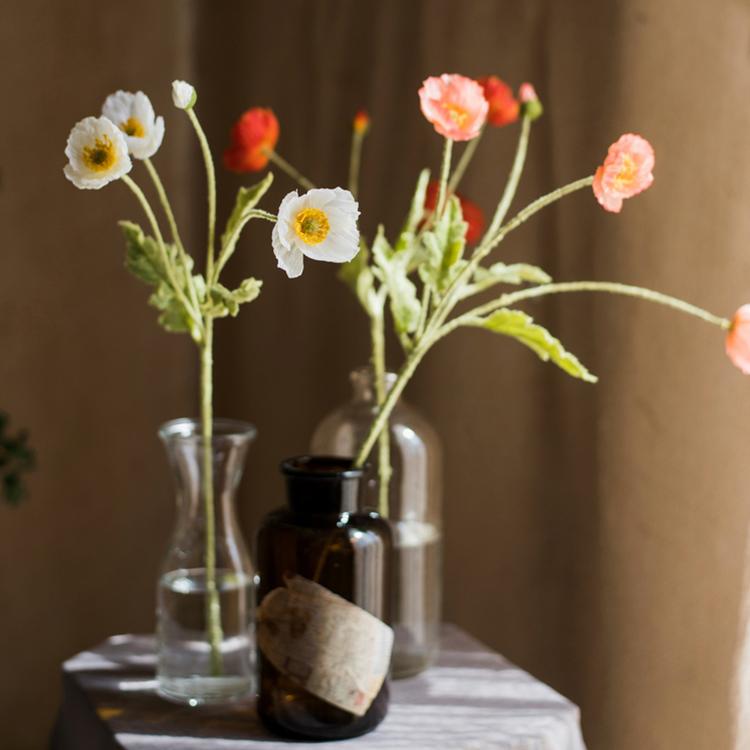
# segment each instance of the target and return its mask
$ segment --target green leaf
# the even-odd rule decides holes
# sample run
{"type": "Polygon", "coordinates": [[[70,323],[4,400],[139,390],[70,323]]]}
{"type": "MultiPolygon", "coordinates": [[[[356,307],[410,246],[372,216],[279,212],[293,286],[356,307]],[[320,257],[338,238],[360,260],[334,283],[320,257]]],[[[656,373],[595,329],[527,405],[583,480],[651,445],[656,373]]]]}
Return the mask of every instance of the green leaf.
{"type": "MultiPolygon", "coordinates": [[[[126,244],[126,250],[125,265],[127,270],[142,281],[150,285],[155,286],[162,282],[168,283],[168,276],[158,244],[154,238],[144,234],[140,226],[132,222],[120,220],[119,225],[123,232],[126,244]]],[[[175,246],[168,244],[165,248],[169,259],[174,262],[177,252],[175,246]]]]}
{"type": "Polygon", "coordinates": [[[382,315],[383,305],[382,296],[378,294],[375,288],[375,278],[369,265],[370,253],[365,240],[360,235],[360,252],[350,261],[341,265],[338,272],[338,277],[351,288],[361,305],[370,317],[382,315]]]}
{"type": "Polygon", "coordinates": [[[409,249],[394,252],[384,235],[384,228],[380,225],[373,245],[372,252],[375,263],[375,274],[386,288],[390,301],[390,307],[396,331],[399,335],[411,333],[415,331],[419,321],[421,305],[418,298],[416,286],[409,278],[409,263],[411,254],[409,249]]]}
{"type": "Polygon", "coordinates": [[[149,299],[149,304],[161,311],[158,321],[161,326],[170,333],[182,333],[189,332],[193,335],[191,319],[169,285],[161,282],[149,299]]]}
{"type": "Polygon", "coordinates": [[[589,372],[585,366],[572,354],[566,351],[560,341],[552,336],[544,327],[534,323],[532,318],[527,314],[519,310],[500,309],[485,317],[478,317],[471,319],[464,324],[484,328],[493,332],[512,337],[533,350],[543,361],[552,361],[559,367],[572,376],[590,382],[597,382],[597,378],[589,372]]]}
{"type": "Polygon", "coordinates": [[[518,285],[524,283],[530,283],[540,285],[550,283],[553,279],[539,267],[523,263],[507,265],[500,263],[496,263],[488,268],[478,267],[474,275],[474,283],[466,285],[458,297],[462,299],[481,292],[501,283],[518,285]]]}
{"type": "Polygon", "coordinates": [[[269,172],[263,180],[250,187],[239,187],[234,207],[230,215],[224,232],[221,238],[221,249],[219,259],[220,268],[226,263],[233,253],[241,232],[245,225],[253,216],[253,210],[272,184],[273,180],[273,173],[269,172]]]}
{"type": "Polygon", "coordinates": [[[439,297],[448,287],[456,276],[464,266],[463,256],[467,224],[463,219],[459,200],[453,195],[449,200],[445,212],[431,230],[422,232],[421,236],[422,248],[421,261],[418,268],[422,282],[431,287],[434,294],[439,297]]]}
{"type": "Polygon", "coordinates": [[[219,318],[229,316],[236,317],[241,305],[252,301],[258,297],[263,283],[255,278],[248,278],[242,282],[240,286],[234,290],[230,290],[219,283],[214,284],[210,290],[204,310],[210,317],[219,318]]]}

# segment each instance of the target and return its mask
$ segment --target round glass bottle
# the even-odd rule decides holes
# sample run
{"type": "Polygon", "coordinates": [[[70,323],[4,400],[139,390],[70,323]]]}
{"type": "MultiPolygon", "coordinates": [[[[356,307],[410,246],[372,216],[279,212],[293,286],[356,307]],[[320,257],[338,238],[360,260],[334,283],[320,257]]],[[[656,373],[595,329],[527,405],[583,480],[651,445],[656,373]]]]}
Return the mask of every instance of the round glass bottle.
{"type": "Polygon", "coordinates": [[[359,511],[359,484],[363,472],[346,459],[307,456],[291,459],[281,464],[287,487],[287,504],[264,518],[257,539],[259,575],[258,652],[260,671],[258,715],[273,732],[292,738],[322,740],[354,737],[370,731],[382,721],[388,709],[388,676],[394,632],[387,626],[389,597],[390,526],[377,513],[359,511]]]}
{"type": "MultiPolygon", "coordinates": [[[[433,662],[438,653],[442,592],[442,526],[441,505],[442,483],[442,449],[436,432],[412,406],[400,399],[393,411],[390,421],[390,459],[392,470],[388,496],[388,518],[392,525],[393,541],[393,566],[391,622],[395,635],[392,674],[395,679],[418,674],[433,662]]],[[[311,447],[312,452],[352,457],[364,441],[377,408],[376,404],[372,368],[364,367],[350,373],[353,392],[351,400],[324,418],[313,435],[311,447]]],[[[367,507],[378,507],[378,448],[370,454],[363,501],[367,507]]],[[[386,389],[395,382],[396,374],[386,373],[386,389]]]]}
{"type": "Polygon", "coordinates": [[[170,547],[163,563],[157,590],[157,673],[159,693],[168,699],[192,705],[225,703],[248,697],[256,688],[255,639],[255,597],[256,577],[237,520],[235,509],[236,490],[242,475],[248,446],[257,432],[252,425],[234,420],[214,420],[208,465],[199,421],[190,419],[177,419],[164,424],[159,433],[168,453],[176,487],[178,516],[170,547]],[[210,468],[210,476],[206,477],[206,466],[210,468]]]}

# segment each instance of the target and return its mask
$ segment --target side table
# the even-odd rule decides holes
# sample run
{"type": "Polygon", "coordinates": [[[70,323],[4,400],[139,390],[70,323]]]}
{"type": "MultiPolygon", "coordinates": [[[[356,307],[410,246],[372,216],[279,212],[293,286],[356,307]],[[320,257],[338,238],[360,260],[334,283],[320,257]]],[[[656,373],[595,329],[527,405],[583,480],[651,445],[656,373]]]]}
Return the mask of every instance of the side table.
{"type": "MultiPolygon", "coordinates": [[[[446,625],[443,630],[441,655],[436,665],[417,677],[392,682],[390,715],[374,732],[359,738],[336,742],[334,747],[382,750],[585,750],[580,728],[579,711],[575,705],[454,626],[446,625]]],[[[52,750],[275,750],[292,746],[301,750],[319,750],[328,743],[287,742],[271,736],[258,720],[252,701],[227,708],[189,708],[164,701],[155,693],[154,662],[154,640],[152,636],[121,635],[112,637],[98,647],[75,656],[63,664],[63,701],[52,739],[52,750]]]]}

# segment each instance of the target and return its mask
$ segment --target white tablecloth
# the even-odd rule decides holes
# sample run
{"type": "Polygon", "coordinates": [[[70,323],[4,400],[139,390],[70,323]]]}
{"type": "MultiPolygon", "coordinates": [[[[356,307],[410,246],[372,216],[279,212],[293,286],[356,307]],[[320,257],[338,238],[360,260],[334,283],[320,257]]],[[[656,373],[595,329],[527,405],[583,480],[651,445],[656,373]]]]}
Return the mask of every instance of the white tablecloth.
{"type": "MultiPolygon", "coordinates": [[[[336,742],[334,747],[364,750],[584,750],[578,707],[454,626],[446,625],[443,632],[442,649],[437,665],[416,677],[392,682],[389,715],[374,732],[359,738],[336,742]]],[[[271,737],[259,722],[252,703],[221,709],[192,709],[165,702],[155,694],[153,637],[125,635],[111,638],[96,649],[75,656],[63,664],[64,698],[52,743],[53,750],[123,750],[278,750],[292,746],[301,750],[319,750],[328,743],[287,742],[271,737]]]]}

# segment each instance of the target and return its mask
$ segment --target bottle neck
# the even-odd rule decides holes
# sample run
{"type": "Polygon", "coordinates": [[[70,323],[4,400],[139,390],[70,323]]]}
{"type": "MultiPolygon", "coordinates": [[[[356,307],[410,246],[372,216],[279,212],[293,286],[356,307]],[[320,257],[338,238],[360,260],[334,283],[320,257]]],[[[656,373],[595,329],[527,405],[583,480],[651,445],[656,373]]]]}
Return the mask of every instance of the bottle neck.
{"type": "Polygon", "coordinates": [[[324,456],[299,456],[283,462],[281,468],[286,480],[288,505],[296,513],[304,515],[322,517],[339,516],[345,513],[355,513],[359,508],[360,481],[364,470],[354,467],[352,459],[324,456]]]}
{"type": "Polygon", "coordinates": [[[208,450],[208,464],[200,423],[195,420],[182,419],[170,422],[163,426],[159,433],[165,446],[170,462],[177,491],[178,507],[178,527],[183,528],[201,529],[206,525],[206,511],[210,504],[212,510],[213,522],[217,537],[235,533],[237,525],[235,507],[236,493],[243,471],[248,447],[255,435],[255,428],[249,424],[227,420],[214,420],[213,433],[208,450]],[[206,492],[212,493],[208,505],[206,492]]]}
{"type": "MultiPolygon", "coordinates": [[[[350,380],[352,387],[353,400],[356,402],[371,403],[376,403],[375,375],[373,371],[372,366],[368,365],[353,370],[350,374],[350,380]]],[[[395,383],[397,379],[397,374],[392,372],[386,372],[383,377],[384,383],[383,382],[385,392],[388,393],[395,383]]]]}

